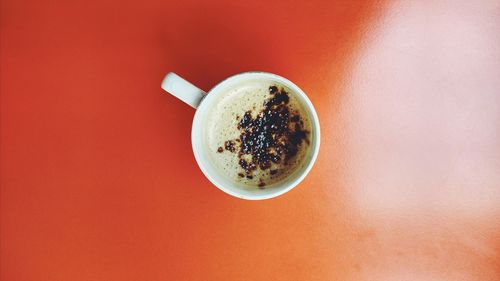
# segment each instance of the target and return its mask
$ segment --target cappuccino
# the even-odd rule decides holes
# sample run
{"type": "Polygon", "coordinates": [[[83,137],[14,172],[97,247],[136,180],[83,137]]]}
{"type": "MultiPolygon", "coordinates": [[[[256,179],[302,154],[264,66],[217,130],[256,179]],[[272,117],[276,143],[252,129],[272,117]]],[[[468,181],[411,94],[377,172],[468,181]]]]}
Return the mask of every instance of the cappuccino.
{"type": "Polygon", "coordinates": [[[214,166],[225,174],[229,178],[250,188],[266,188],[282,181],[304,165],[305,159],[310,151],[311,133],[311,119],[304,107],[291,90],[278,83],[270,83],[254,81],[228,90],[220,94],[220,100],[211,110],[207,118],[207,133],[209,153],[214,166]]]}

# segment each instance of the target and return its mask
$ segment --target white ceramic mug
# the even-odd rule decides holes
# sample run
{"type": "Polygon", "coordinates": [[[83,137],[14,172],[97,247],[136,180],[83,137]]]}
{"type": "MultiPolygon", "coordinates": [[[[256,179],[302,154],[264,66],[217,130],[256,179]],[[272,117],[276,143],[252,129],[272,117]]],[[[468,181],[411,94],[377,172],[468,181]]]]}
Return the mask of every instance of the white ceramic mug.
{"type": "Polygon", "coordinates": [[[280,76],[274,74],[262,72],[246,72],[229,77],[218,84],[207,93],[182,78],[171,71],[166,76],[163,81],[161,87],[166,91],[180,99],[196,109],[192,127],[191,135],[192,147],[196,161],[204,174],[213,184],[223,191],[233,196],[244,199],[252,200],[269,199],[283,194],[289,191],[300,183],[305,177],[311,169],[318,155],[320,143],[320,130],[319,121],[315,110],[311,102],[303,91],[296,85],[290,81],[280,76]],[[311,134],[310,150],[301,168],[296,171],[282,181],[269,188],[263,189],[254,188],[250,189],[239,186],[241,184],[224,176],[220,170],[213,166],[209,159],[208,155],[209,151],[202,133],[206,125],[208,113],[215,105],[218,101],[217,96],[229,89],[233,89],[239,85],[255,81],[281,84],[291,90],[303,105],[311,120],[312,125],[311,134]]]}

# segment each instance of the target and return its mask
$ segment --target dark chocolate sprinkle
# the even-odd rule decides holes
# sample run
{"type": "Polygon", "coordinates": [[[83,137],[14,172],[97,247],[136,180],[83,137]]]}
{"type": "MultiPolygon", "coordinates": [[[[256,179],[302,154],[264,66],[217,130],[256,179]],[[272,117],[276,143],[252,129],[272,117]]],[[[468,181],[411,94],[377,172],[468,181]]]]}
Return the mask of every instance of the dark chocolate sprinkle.
{"type": "Polygon", "coordinates": [[[251,111],[247,111],[244,115],[242,119],[240,120],[238,128],[245,128],[251,124],[252,118],[251,111]]]}
{"type": "Polygon", "coordinates": [[[258,185],[258,186],[260,189],[264,189],[265,184],[266,186],[265,182],[264,182],[261,180],[258,185]]]}
{"type": "MultiPolygon", "coordinates": [[[[264,107],[253,119],[251,111],[247,111],[240,120],[237,126],[241,132],[239,139],[226,141],[224,145],[227,151],[235,152],[235,141],[240,142],[238,154],[240,167],[244,170],[247,178],[252,179],[252,173],[257,167],[263,170],[271,169],[272,163],[278,164],[283,161],[286,165],[290,159],[297,154],[299,148],[303,140],[308,144],[307,134],[310,133],[303,128],[303,123],[300,116],[297,112],[291,110],[289,104],[289,94],[283,89],[273,85],[269,87],[269,92],[271,97],[264,102],[264,107]]],[[[266,184],[260,179],[259,187],[263,187],[266,184]]],[[[276,169],[269,171],[272,175],[277,173],[276,169]]]]}
{"type": "Polygon", "coordinates": [[[234,152],[235,150],[234,143],[235,145],[234,141],[228,140],[229,141],[225,141],[224,145],[226,150],[231,151],[229,152],[234,152]]]}
{"type": "Polygon", "coordinates": [[[243,159],[240,159],[239,162],[239,164],[245,171],[247,168],[248,163],[243,159]]]}

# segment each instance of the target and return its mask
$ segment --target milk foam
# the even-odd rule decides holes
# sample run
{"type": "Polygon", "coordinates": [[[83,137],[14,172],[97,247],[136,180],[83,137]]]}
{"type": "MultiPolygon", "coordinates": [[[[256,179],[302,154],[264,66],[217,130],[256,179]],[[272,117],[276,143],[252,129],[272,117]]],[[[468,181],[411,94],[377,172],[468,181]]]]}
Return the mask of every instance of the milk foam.
{"type": "MultiPolygon", "coordinates": [[[[303,166],[303,163],[310,149],[310,145],[303,141],[298,152],[298,153],[288,161],[288,164],[280,163],[277,164],[273,163],[270,169],[262,170],[259,168],[253,172],[253,178],[240,177],[238,174],[244,172],[238,163],[239,143],[236,143],[236,154],[225,150],[221,153],[217,153],[218,147],[224,147],[224,141],[238,139],[241,133],[238,128],[239,118],[243,117],[245,112],[251,111],[254,118],[263,108],[264,101],[270,98],[269,87],[273,85],[284,87],[275,83],[251,82],[229,90],[224,93],[217,94],[221,96],[219,101],[211,111],[208,117],[208,128],[207,132],[209,152],[214,165],[228,177],[233,180],[244,184],[250,187],[257,187],[260,182],[264,182],[268,186],[281,181],[294,172],[303,166]],[[279,171],[273,175],[269,174],[271,170],[279,171]]],[[[289,94],[290,100],[288,104],[291,110],[299,113],[307,131],[311,132],[311,122],[307,112],[291,90],[285,87],[285,89],[289,94]]],[[[252,156],[244,154],[243,158],[249,161],[252,156]]],[[[311,134],[306,138],[310,140],[311,134]]]]}

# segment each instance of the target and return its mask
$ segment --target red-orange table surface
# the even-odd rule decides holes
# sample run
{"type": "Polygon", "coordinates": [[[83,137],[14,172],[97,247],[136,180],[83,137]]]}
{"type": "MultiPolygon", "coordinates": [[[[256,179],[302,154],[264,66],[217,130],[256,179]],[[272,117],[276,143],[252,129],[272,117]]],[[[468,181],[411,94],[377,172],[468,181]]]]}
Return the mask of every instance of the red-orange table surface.
{"type": "Polygon", "coordinates": [[[183,1],[161,0],[125,1],[1,0],[0,15],[1,164],[0,277],[2,281],[61,280],[428,280],[500,280],[500,1],[183,1]],[[282,197],[255,203],[230,197],[211,185],[198,168],[191,151],[190,128],[194,110],[160,89],[160,82],[167,71],[174,71],[206,90],[228,75],[251,70],[267,71],[285,76],[303,88],[317,108],[322,128],[322,142],[318,161],[304,182],[282,197]]]}

